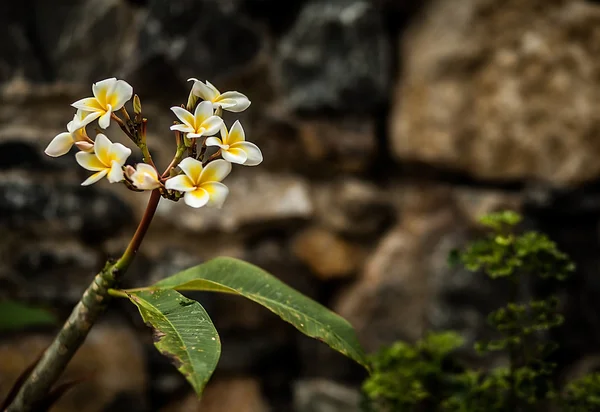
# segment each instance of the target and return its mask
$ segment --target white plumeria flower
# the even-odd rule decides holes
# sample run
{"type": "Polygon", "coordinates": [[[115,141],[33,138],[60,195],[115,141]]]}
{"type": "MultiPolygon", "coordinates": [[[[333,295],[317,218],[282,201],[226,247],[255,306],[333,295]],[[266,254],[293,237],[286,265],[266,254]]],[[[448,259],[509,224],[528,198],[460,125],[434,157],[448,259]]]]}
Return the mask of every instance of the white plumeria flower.
{"type": "Polygon", "coordinates": [[[200,102],[197,106],[193,114],[186,110],[180,107],[171,107],[171,109],[183,124],[179,124],[171,126],[170,129],[179,131],[185,133],[187,138],[195,138],[217,134],[223,122],[221,118],[213,114],[212,103],[208,102],[200,102]]]}
{"type": "Polygon", "coordinates": [[[123,80],[118,80],[115,78],[109,78],[93,84],[92,89],[94,97],[84,98],[73,103],[72,106],[85,111],[90,112],[81,123],[81,127],[85,126],[95,120],[99,118],[98,124],[102,129],[106,129],[110,124],[110,119],[113,112],[121,109],[127,101],[131,99],[133,94],[133,87],[123,80]]]}
{"type": "Polygon", "coordinates": [[[93,143],[86,134],[85,127],[80,127],[80,125],[83,120],[89,113],[79,109],[72,120],[67,124],[67,132],[60,133],[51,141],[45,150],[45,152],[48,156],[57,157],[67,154],[75,143],[80,150],[88,152],[93,150],[93,143]]]}
{"type": "Polygon", "coordinates": [[[210,162],[204,169],[200,161],[187,157],[179,165],[184,174],[173,177],[166,181],[165,187],[170,190],[175,190],[184,192],[184,200],[187,205],[195,208],[199,208],[206,205],[221,208],[230,190],[224,184],[220,183],[231,171],[231,164],[221,159],[210,162]]]}
{"type": "Polygon", "coordinates": [[[255,144],[245,141],[245,134],[240,122],[236,121],[228,132],[225,124],[221,128],[221,138],[215,137],[209,137],[206,141],[206,146],[216,146],[220,147],[222,158],[231,163],[236,163],[248,166],[255,166],[259,164],[263,161],[263,157],[261,151],[255,144]]]}
{"type": "Polygon", "coordinates": [[[128,165],[126,172],[133,184],[137,189],[144,190],[152,190],[157,188],[161,186],[159,179],[158,174],[155,168],[147,164],[141,163],[136,165],[136,169],[128,165]]]}
{"type": "Polygon", "coordinates": [[[92,184],[107,176],[109,182],[114,183],[122,181],[124,177],[122,168],[130,154],[132,150],[119,143],[112,143],[104,134],[97,134],[94,146],[94,153],[77,152],[76,157],[77,162],[85,169],[96,172],[82,183],[83,187],[92,184]]]}
{"type": "Polygon", "coordinates": [[[215,108],[220,107],[224,110],[237,113],[246,110],[251,104],[250,100],[242,93],[235,91],[229,91],[221,94],[217,88],[209,82],[204,83],[199,80],[191,77],[188,81],[193,81],[192,93],[206,101],[211,102],[215,108]]]}

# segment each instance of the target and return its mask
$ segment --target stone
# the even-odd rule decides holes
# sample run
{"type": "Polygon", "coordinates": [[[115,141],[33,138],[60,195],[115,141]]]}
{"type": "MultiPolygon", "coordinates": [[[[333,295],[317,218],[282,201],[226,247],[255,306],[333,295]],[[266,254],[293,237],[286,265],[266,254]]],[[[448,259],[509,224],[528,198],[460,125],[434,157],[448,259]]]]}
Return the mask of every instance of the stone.
{"type": "Polygon", "coordinates": [[[312,192],[315,208],[315,220],[324,227],[341,234],[364,240],[379,236],[383,230],[395,221],[396,212],[388,193],[374,184],[354,177],[345,177],[322,182],[315,186],[312,192]]]}
{"type": "Polygon", "coordinates": [[[387,98],[387,89],[391,83],[390,64],[391,49],[384,30],[382,17],[367,0],[339,0],[333,1],[317,0],[310,2],[302,8],[294,24],[279,42],[276,55],[277,72],[281,85],[284,105],[294,112],[313,113],[326,112],[345,113],[349,112],[370,113],[376,110],[387,98]]]}
{"type": "Polygon", "coordinates": [[[296,117],[284,112],[281,107],[274,110],[268,109],[263,112],[253,105],[250,111],[262,117],[251,122],[248,127],[244,124],[248,139],[258,145],[263,153],[264,161],[260,166],[273,171],[292,171],[316,178],[327,178],[334,174],[367,172],[376,159],[378,146],[374,121],[370,117],[327,119],[315,116],[296,117]]]}
{"type": "Polygon", "coordinates": [[[126,2],[119,0],[111,0],[99,2],[92,0],[78,0],[56,4],[40,1],[35,2],[34,23],[37,33],[42,61],[45,65],[44,71],[49,72],[54,81],[60,81],[78,83],[88,87],[93,82],[107,78],[121,75],[126,64],[134,53],[135,41],[137,33],[136,13],[126,2]],[[93,44],[93,53],[89,52],[93,44]]]}
{"type": "Polygon", "coordinates": [[[402,71],[390,117],[390,138],[394,156],[400,161],[419,162],[438,167],[463,172],[479,180],[513,181],[539,180],[560,186],[571,186],[600,177],[600,166],[597,161],[600,150],[596,137],[600,132],[600,114],[596,108],[600,92],[589,85],[595,84],[600,67],[597,56],[600,45],[600,5],[594,2],[579,0],[469,0],[458,3],[452,0],[435,0],[427,4],[403,36],[400,54],[402,71]]]}
{"type": "Polygon", "coordinates": [[[132,221],[131,210],[114,194],[95,187],[80,187],[74,182],[46,182],[42,179],[33,177],[28,173],[3,174],[0,184],[0,226],[13,231],[25,230],[42,235],[72,233],[89,243],[100,243],[106,239],[117,234],[121,229],[132,221]]]}
{"type": "Polygon", "coordinates": [[[358,389],[349,387],[336,382],[323,379],[311,379],[307,380],[302,380],[294,383],[294,411],[299,412],[359,412],[362,410],[360,406],[361,399],[361,395],[358,389]]]}
{"type": "MultiPolygon", "coordinates": [[[[134,412],[147,411],[144,399],[147,381],[143,349],[137,338],[127,326],[105,322],[96,325],[92,329],[85,342],[66,369],[61,381],[81,380],[56,403],[52,410],[58,412],[120,410],[127,405],[126,410],[134,412]],[[136,399],[135,403],[129,402],[128,399],[136,399]]],[[[52,336],[35,333],[12,337],[0,341],[0,381],[0,399],[3,399],[20,373],[50,344],[52,336]]]]}
{"type": "Polygon", "coordinates": [[[288,174],[272,174],[259,170],[244,169],[235,171],[225,182],[230,190],[229,196],[222,209],[204,209],[200,211],[186,205],[182,200],[178,202],[161,202],[157,213],[160,217],[182,229],[195,232],[220,231],[227,233],[233,233],[242,227],[249,226],[279,226],[290,222],[307,220],[313,215],[313,204],[310,193],[310,189],[306,180],[296,175],[288,174]]]}
{"type": "Polygon", "coordinates": [[[163,62],[172,69],[181,81],[194,77],[203,76],[202,80],[223,76],[244,68],[256,58],[262,47],[261,33],[248,17],[239,12],[239,1],[225,2],[217,0],[202,1],[186,0],[166,1],[162,0],[149,0],[147,8],[147,17],[140,34],[137,48],[140,54],[138,64],[141,68],[156,60],[163,62]]]}
{"type": "Polygon", "coordinates": [[[87,84],[113,75],[121,69],[131,52],[131,39],[135,37],[136,31],[133,12],[126,2],[118,0],[111,0],[99,2],[86,0],[75,0],[70,2],[54,2],[36,1],[25,4],[16,2],[1,7],[8,7],[8,11],[0,14],[8,20],[5,25],[2,20],[2,38],[7,40],[0,47],[0,55],[10,57],[0,70],[0,83],[20,76],[35,82],[62,81],[87,84]],[[90,45],[94,45],[91,54],[90,45]]]}
{"type": "Polygon", "coordinates": [[[451,329],[458,330],[470,341],[481,338],[486,331],[486,316],[503,298],[502,293],[483,276],[448,266],[448,254],[480,234],[480,229],[472,213],[472,207],[467,208],[461,207],[460,199],[468,196],[473,204],[489,205],[478,209],[481,214],[504,209],[515,204],[515,200],[510,196],[504,196],[504,202],[497,200],[501,193],[472,191],[468,193],[450,187],[434,186],[405,186],[402,190],[401,220],[385,234],[368,259],[356,282],[342,292],[335,301],[334,310],[352,323],[367,351],[374,351],[397,340],[416,341],[429,329],[447,330],[451,329]],[[494,197],[494,201],[485,200],[490,196],[494,197]]]}
{"type": "Polygon", "coordinates": [[[300,124],[300,134],[306,155],[303,161],[312,166],[308,173],[315,174],[315,169],[321,171],[320,175],[328,175],[327,171],[348,172],[360,172],[366,170],[376,156],[377,148],[374,122],[368,118],[361,118],[357,119],[339,119],[335,121],[327,120],[303,120],[300,124]]]}
{"type": "Polygon", "coordinates": [[[356,246],[350,243],[334,233],[325,229],[317,227],[310,227],[297,234],[292,242],[292,249],[294,254],[303,262],[320,278],[324,280],[347,277],[356,271],[361,266],[363,251],[356,246]]]}
{"type": "Polygon", "coordinates": [[[200,402],[195,394],[191,394],[182,400],[178,400],[171,405],[161,409],[161,412],[219,412],[224,411],[247,412],[269,412],[268,404],[261,392],[260,383],[255,378],[247,377],[234,378],[216,379],[209,382],[200,402]]]}
{"type": "Polygon", "coordinates": [[[11,236],[4,239],[0,246],[0,255],[2,259],[0,266],[0,282],[7,283],[1,287],[3,292],[9,294],[15,299],[39,302],[69,309],[80,299],[83,292],[103,265],[103,258],[101,253],[91,248],[86,247],[76,240],[63,236],[61,242],[31,238],[21,235],[21,237],[11,236]]]}
{"type": "Polygon", "coordinates": [[[3,2],[0,6],[0,36],[3,40],[0,44],[0,54],[3,58],[0,67],[0,84],[10,80],[15,77],[25,77],[40,80],[44,78],[44,74],[32,43],[31,33],[28,29],[26,9],[28,4],[15,2],[3,2]]]}

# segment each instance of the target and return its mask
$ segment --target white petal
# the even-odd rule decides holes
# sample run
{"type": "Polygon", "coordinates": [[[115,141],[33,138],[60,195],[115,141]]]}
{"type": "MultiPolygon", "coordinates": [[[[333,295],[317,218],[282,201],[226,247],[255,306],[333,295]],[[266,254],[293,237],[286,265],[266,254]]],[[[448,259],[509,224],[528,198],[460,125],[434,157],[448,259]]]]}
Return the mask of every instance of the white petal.
{"type": "Polygon", "coordinates": [[[63,132],[54,137],[45,150],[45,152],[48,156],[55,157],[61,156],[69,152],[74,142],[72,135],[68,132],[63,132]]]}
{"type": "MultiPolygon", "coordinates": [[[[155,168],[147,164],[141,163],[137,165],[137,170],[130,174],[130,178],[135,186],[139,189],[144,190],[151,190],[160,187],[160,184],[158,178],[158,174],[155,168]]],[[[129,166],[127,167],[133,169],[129,166]]]]}
{"type": "Polygon", "coordinates": [[[91,112],[83,111],[85,110],[78,109],[75,114],[73,119],[74,121],[78,121],[80,122],[88,116],[91,112]]]}
{"type": "Polygon", "coordinates": [[[112,112],[112,108],[109,104],[107,110],[104,114],[101,115],[99,119],[98,124],[100,128],[105,129],[109,127],[112,112]]]}
{"type": "Polygon", "coordinates": [[[131,154],[131,149],[119,143],[115,143],[111,145],[109,151],[108,156],[111,161],[115,161],[122,166],[131,154]]]}
{"type": "Polygon", "coordinates": [[[74,143],[78,149],[84,152],[93,152],[94,146],[93,144],[86,141],[77,141],[74,143]]]}
{"type": "Polygon", "coordinates": [[[197,138],[204,136],[203,131],[204,133],[204,129],[200,129],[200,133],[188,133],[186,136],[188,139],[197,138]]]}
{"type": "Polygon", "coordinates": [[[245,141],[245,133],[241,124],[237,119],[229,131],[228,136],[225,142],[223,143],[230,145],[236,143],[245,141]]]}
{"type": "Polygon", "coordinates": [[[135,187],[141,190],[152,190],[156,188],[160,187],[160,183],[147,173],[144,173],[140,171],[137,171],[130,176],[130,177],[135,187]]]}
{"type": "Polygon", "coordinates": [[[214,137],[208,137],[205,142],[206,146],[216,146],[220,147],[224,144],[223,143],[220,138],[214,137]]]}
{"type": "Polygon", "coordinates": [[[75,131],[80,129],[86,126],[98,118],[103,114],[103,111],[97,111],[93,112],[89,112],[83,119],[84,120],[79,120],[72,125],[73,129],[72,133],[75,131]]]}
{"type": "Polygon", "coordinates": [[[105,109],[98,102],[95,98],[84,98],[72,103],[73,108],[74,107],[85,111],[92,112],[102,111],[105,109]]]}
{"type": "Polygon", "coordinates": [[[108,93],[113,89],[117,81],[117,78],[109,78],[104,80],[96,82],[92,85],[92,89],[94,96],[100,104],[104,106],[105,101],[106,103],[108,93]]]}
{"type": "Polygon", "coordinates": [[[168,179],[165,183],[165,188],[169,190],[175,190],[183,192],[187,192],[195,190],[196,188],[190,178],[185,175],[179,175],[168,179]]]}
{"type": "Polygon", "coordinates": [[[194,185],[196,185],[200,181],[200,177],[203,169],[202,163],[199,161],[190,157],[186,157],[188,158],[183,159],[179,164],[180,169],[184,172],[186,176],[188,176],[194,185]]]}
{"type": "Polygon", "coordinates": [[[128,101],[132,98],[133,94],[133,87],[123,80],[118,80],[113,87],[110,94],[112,95],[108,96],[109,104],[111,104],[114,111],[120,110],[124,105],[128,101]]]}
{"type": "Polygon", "coordinates": [[[180,121],[186,125],[190,127],[194,128],[194,116],[188,111],[180,107],[171,107],[171,109],[180,121]]]}
{"type": "Polygon", "coordinates": [[[202,184],[213,181],[219,182],[223,180],[231,171],[232,167],[230,163],[222,159],[218,159],[209,163],[201,172],[199,182],[202,184]]]}
{"type": "Polygon", "coordinates": [[[247,159],[247,155],[245,151],[239,148],[231,147],[225,150],[222,150],[221,155],[227,162],[242,164],[246,163],[247,159]]]}
{"type": "Polygon", "coordinates": [[[199,103],[196,108],[194,113],[195,123],[194,122],[195,127],[202,125],[204,121],[212,117],[213,117],[213,107],[212,103],[207,101],[202,101],[204,102],[199,103]]]}
{"type": "Polygon", "coordinates": [[[110,158],[109,154],[112,144],[112,143],[104,134],[100,133],[95,137],[94,150],[95,154],[100,161],[106,166],[104,167],[110,167],[112,159],[110,158]]]}
{"type": "Polygon", "coordinates": [[[205,190],[201,188],[197,188],[196,190],[185,193],[184,198],[185,203],[190,207],[199,208],[207,204],[210,199],[209,194],[205,190]]]}
{"type": "Polygon", "coordinates": [[[118,161],[113,161],[110,170],[107,177],[110,183],[116,183],[121,181],[124,180],[124,174],[122,169],[122,165],[117,162],[118,161]]]}
{"type": "Polygon", "coordinates": [[[148,175],[152,177],[153,179],[158,180],[158,173],[156,169],[150,165],[143,163],[138,163],[136,167],[138,172],[141,172],[148,175]]]}
{"type": "Polygon", "coordinates": [[[219,103],[223,105],[223,109],[232,112],[241,112],[247,109],[251,104],[250,100],[243,94],[236,91],[230,91],[222,94],[218,97],[215,103],[219,103]]]}
{"type": "Polygon", "coordinates": [[[177,125],[172,125],[170,128],[170,130],[174,130],[179,131],[185,133],[189,133],[194,131],[194,128],[185,124],[175,124],[177,125]]]}
{"type": "Polygon", "coordinates": [[[91,153],[82,152],[78,152],[75,156],[78,164],[82,167],[87,170],[94,171],[99,171],[107,169],[107,166],[100,161],[95,154],[91,153]]]}
{"type": "Polygon", "coordinates": [[[83,182],[82,183],[81,185],[84,186],[90,185],[97,182],[98,181],[108,174],[109,170],[110,169],[104,169],[100,171],[99,171],[91,176],[83,182]]]}
{"type": "Polygon", "coordinates": [[[231,146],[231,149],[237,149],[237,148],[241,149],[245,152],[247,156],[247,160],[243,164],[246,166],[255,166],[263,162],[263,156],[261,150],[255,144],[248,142],[240,142],[231,146]]]}
{"type": "Polygon", "coordinates": [[[216,116],[211,116],[200,124],[200,126],[206,130],[202,134],[206,136],[209,135],[213,135],[217,133],[220,129],[222,124],[223,124],[223,120],[220,117],[216,116]]]}
{"type": "Polygon", "coordinates": [[[194,84],[192,89],[192,93],[206,101],[211,101],[217,97],[218,97],[219,93],[202,82],[196,79],[187,79],[189,80],[193,80],[194,84]]]}
{"type": "Polygon", "coordinates": [[[212,207],[221,208],[227,197],[229,193],[229,189],[223,184],[219,182],[210,182],[202,185],[201,188],[205,190],[209,195],[209,201],[207,205],[212,207]]]}
{"type": "Polygon", "coordinates": [[[213,105],[214,108],[220,107],[224,110],[226,110],[230,108],[235,106],[237,104],[234,102],[222,102],[218,101],[220,102],[214,102],[213,105]]]}

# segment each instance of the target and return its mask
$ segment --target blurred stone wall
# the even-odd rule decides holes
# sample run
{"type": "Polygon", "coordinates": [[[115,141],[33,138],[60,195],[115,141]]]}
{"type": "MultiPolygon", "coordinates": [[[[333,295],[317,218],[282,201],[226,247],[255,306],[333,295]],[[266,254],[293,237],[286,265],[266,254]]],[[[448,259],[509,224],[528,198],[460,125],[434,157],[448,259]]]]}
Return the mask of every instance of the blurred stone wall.
{"type": "MultiPolygon", "coordinates": [[[[470,341],[486,333],[485,315],[503,295],[480,277],[446,266],[447,253],[479,233],[476,219],[483,213],[508,207],[525,213],[525,227],[547,231],[578,262],[577,276],[556,290],[564,299],[568,326],[558,334],[563,348],[557,356],[565,375],[596,367],[600,342],[599,218],[600,210],[600,3],[589,0],[33,0],[1,2],[0,14],[0,295],[51,307],[65,317],[105,258],[118,255],[126,244],[144,208],[147,197],[104,182],[84,189],[78,185],[88,173],[77,166],[72,155],[53,160],[42,155],[44,147],[72,118],[71,102],[89,95],[91,82],[113,76],[126,79],[140,96],[149,125],[149,143],[158,164],[165,166],[173,152],[173,139],[167,128],[174,119],[168,107],[186,102],[190,76],[209,80],[222,90],[240,90],[254,102],[241,119],[249,139],[262,148],[266,161],[258,168],[236,168],[227,181],[232,193],[222,210],[196,210],[164,201],[134,266],[127,277],[126,286],[143,285],[217,255],[237,256],[257,264],[346,317],[357,328],[361,340],[370,352],[397,339],[417,340],[427,329],[459,329],[470,341]]],[[[203,401],[202,411],[358,411],[358,385],[365,373],[317,341],[309,340],[255,304],[231,297],[200,294],[199,298],[214,320],[224,342],[221,363],[203,401]]],[[[57,411],[199,411],[185,381],[152,347],[151,335],[126,302],[117,302],[91,335],[66,375],[87,379],[61,401],[57,411]]],[[[54,330],[33,330],[0,338],[0,396],[4,395],[17,375],[47,344],[54,330]]],[[[118,141],[119,129],[109,129],[108,136],[118,141]]]]}

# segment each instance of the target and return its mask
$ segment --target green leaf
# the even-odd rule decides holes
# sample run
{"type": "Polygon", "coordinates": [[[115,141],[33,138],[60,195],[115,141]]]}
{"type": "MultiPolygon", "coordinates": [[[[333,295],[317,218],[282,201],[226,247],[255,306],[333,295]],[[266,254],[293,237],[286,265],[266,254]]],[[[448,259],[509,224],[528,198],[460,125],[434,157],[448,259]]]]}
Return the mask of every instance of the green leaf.
{"type": "Polygon", "coordinates": [[[43,309],[32,307],[13,301],[2,301],[0,304],[0,330],[3,331],[20,329],[24,327],[33,326],[50,325],[56,323],[56,318],[49,312],[43,309]]]}
{"type": "Polygon", "coordinates": [[[127,296],[138,308],[143,319],[147,325],[153,328],[153,336],[154,344],[161,354],[169,358],[174,365],[185,377],[199,396],[215,369],[220,356],[221,346],[219,336],[209,316],[202,306],[196,301],[189,299],[175,291],[165,290],[126,292],[127,296]]]}
{"type": "Polygon", "coordinates": [[[243,296],[260,304],[273,312],[305,334],[329,344],[329,346],[368,368],[368,361],[357,339],[354,329],[347,321],[320,304],[307,297],[258,267],[238,259],[221,257],[183,271],[154,284],[151,288],[158,289],[174,289],[182,291],[213,291],[237,294],[243,296]]]}

